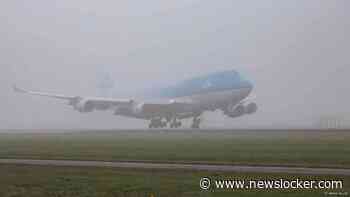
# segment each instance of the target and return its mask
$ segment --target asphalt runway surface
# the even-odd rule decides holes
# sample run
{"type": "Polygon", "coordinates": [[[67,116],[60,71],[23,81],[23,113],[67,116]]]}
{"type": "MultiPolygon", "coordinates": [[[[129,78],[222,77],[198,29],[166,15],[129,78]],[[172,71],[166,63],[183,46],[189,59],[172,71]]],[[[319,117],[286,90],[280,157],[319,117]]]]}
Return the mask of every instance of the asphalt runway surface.
{"type": "Polygon", "coordinates": [[[177,164],[163,163],[139,162],[121,162],[91,161],[84,161],[62,160],[40,160],[18,159],[0,159],[0,164],[10,164],[31,165],[46,166],[87,167],[102,167],[123,168],[146,169],[152,169],[175,170],[189,170],[202,171],[223,172],[246,173],[283,173],[292,174],[315,175],[337,175],[350,176],[350,169],[330,168],[307,168],[299,167],[265,166],[232,165],[220,165],[198,164],[183,164],[175,163],[177,164]]]}

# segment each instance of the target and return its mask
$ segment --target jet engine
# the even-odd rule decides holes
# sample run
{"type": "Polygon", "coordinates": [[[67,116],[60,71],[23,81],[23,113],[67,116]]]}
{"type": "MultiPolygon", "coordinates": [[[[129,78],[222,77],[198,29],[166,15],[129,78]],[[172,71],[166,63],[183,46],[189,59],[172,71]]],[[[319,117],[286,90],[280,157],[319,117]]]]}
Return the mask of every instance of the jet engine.
{"type": "Polygon", "coordinates": [[[140,116],[143,110],[144,104],[145,103],[139,103],[133,102],[133,103],[122,105],[120,105],[115,108],[114,115],[120,115],[136,117],[140,116]]]}
{"type": "Polygon", "coordinates": [[[230,104],[224,112],[224,114],[228,116],[233,118],[234,117],[238,117],[244,115],[245,111],[245,109],[243,105],[241,104],[235,106],[235,105],[230,104]]]}
{"type": "Polygon", "coordinates": [[[79,100],[79,101],[75,103],[74,108],[76,110],[82,113],[91,112],[94,110],[94,105],[91,103],[92,102],[86,99],[83,99],[79,100]]]}
{"type": "Polygon", "coordinates": [[[134,114],[141,114],[143,112],[144,108],[144,103],[137,103],[135,101],[132,107],[132,110],[134,114]]]}
{"type": "Polygon", "coordinates": [[[232,118],[241,116],[245,114],[251,114],[256,112],[257,110],[257,104],[255,103],[250,103],[247,105],[240,104],[236,105],[231,104],[227,106],[228,107],[224,110],[224,114],[232,118]]]}
{"type": "Polygon", "coordinates": [[[245,113],[250,114],[252,114],[256,112],[258,108],[256,103],[249,103],[249,104],[245,106],[245,113]]]}

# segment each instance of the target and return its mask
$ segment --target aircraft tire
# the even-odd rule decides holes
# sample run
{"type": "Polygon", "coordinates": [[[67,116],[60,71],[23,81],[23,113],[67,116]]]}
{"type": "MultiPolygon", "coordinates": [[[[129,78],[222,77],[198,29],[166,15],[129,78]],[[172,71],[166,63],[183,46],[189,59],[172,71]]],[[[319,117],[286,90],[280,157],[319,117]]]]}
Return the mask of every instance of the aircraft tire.
{"type": "Polygon", "coordinates": [[[178,128],[182,126],[182,121],[181,123],[180,121],[176,123],[176,128],[178,128]]]}
{"type": "Polygon", "coordinates": [[[191,126],[192,129],[199,129],[200,127],[200,122],[201,122],[200,118],[195,118],[193,121],[192,125],[191,126]]]}

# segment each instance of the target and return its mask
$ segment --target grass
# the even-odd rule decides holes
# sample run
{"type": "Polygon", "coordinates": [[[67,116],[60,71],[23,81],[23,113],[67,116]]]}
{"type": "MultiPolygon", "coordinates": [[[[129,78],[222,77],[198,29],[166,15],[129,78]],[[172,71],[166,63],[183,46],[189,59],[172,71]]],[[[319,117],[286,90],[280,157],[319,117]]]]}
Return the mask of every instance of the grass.
{"type": "Polygon", "coordinates": [[[146,197],[153,196],[172,197],[176,196],[181,197],[207,197],[244,196],[248,197],[252,196],[273,197],[277,196],[302,197],[324,196],[324,192],[340,192],[344,194],[349,191],[350,177],[332,177],[302,176],[282,175],[260,174],[223,174],[204,172],[149,170],[119,169],[101,168],[46,167],[40,166],[0,165],[0,196],[5,197],[109,197],[146,197]],[[343,189],[337,190],[233,190],[222,190],[202,191],[199,187],[199,181],[203,177],[209,177],[213,179],[220,179],[267,180],[276,179],[293,180],[297,178],[305,180],[343,180],[343,189]]]}
{"type": "Polygon", "coordinates": [[[139,131],[114,131],[92,131],[88,132],[48,133],[0,133],[0,158],[56,159],[79,160],[106,160],[110,161],[131,160],[149,160],[163,162],[229,163],[238,164],[267,165],[274,165],[332,167],[350,168],[350,132],[342,131],[327,131],[322,132],[314,131],[310,132],[304,131],[250,131],[218,132],[214,131],[200,132],[165,132],[157,131],[153,132],[139,131]]]}

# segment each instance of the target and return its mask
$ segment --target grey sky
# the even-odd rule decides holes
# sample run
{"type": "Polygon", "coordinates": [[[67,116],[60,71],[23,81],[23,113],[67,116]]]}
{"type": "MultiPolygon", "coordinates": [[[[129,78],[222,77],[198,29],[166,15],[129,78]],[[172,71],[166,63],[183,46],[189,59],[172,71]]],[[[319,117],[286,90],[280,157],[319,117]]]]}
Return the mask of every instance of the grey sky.
{"type": "Polygon", "coordinates": [[[217,113],[207,113],[207,126],[246,127],[268,127],[272,126],[301,127],[308,126],[321,116],[327,115],[349,117],[350,111],[347,103],[350,99],[349,86],[350,69],[349,64],[350,39],[349,2],[345,0],[325,1],[315,0],[301,1],[281,1],[277,0],[255,1],[230,1],[189,0],[167,1],[156,0],[142,1],[86,1],[81,0],[43,1],[5,0],[0,3],[0,92],[0,128],[94,128],[143,127],[146,122],[121,117],[117,117],[105,112],[100,113],[80,114],[59,101],[48,99],[14,94],[10,87],[15,83],[26,88],[76,95],[91,96],[97,95],[96,76],[100,69],[106,69],[115,80],[115,91],[136,90],[156,85],[168,84],[195,76],[221,70],[236,69],[255,82],[254,98],[260,107],[257,114],[237,119],[224,118],[217,113]]]}

